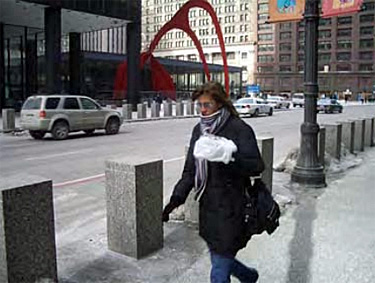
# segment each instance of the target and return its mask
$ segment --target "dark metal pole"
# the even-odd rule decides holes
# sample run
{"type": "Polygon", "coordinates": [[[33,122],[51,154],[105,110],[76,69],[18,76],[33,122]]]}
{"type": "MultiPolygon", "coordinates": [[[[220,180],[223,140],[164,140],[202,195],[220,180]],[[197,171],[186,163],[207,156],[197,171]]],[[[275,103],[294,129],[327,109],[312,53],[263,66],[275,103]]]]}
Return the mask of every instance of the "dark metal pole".
{"type": "Polygon", "coordinates": [[[292,173],[292,181],[308,186],[315,187],[326,187],[324,169],[323,165],[319,163],[318,154],[318,139],[319,125],[317,124],[316,103],[318,95],[318,60],[317,56],[318,50],[318,33],[319,11],[319,0],[306,0],[304,19],[305,21],[305,65],[304,88],[305,100],[304,121],[301,127],[301,143],[300,150],[296,165],[292,173]]]}

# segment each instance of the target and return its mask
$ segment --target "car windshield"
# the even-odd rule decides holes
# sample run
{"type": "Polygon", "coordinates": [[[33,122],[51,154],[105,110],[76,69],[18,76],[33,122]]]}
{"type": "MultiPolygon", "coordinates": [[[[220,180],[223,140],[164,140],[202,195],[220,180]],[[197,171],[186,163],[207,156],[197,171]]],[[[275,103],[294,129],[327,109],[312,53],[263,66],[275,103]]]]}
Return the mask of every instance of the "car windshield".
{"type": "Polygon", "coordinates": [[[254,100],[252,99],[248,99],[244,98],[246,99],[240,99],[235,102],[237,103],[244,104],[248,103],[246,104],[253,104],[254,102],[254,100]]]}
{"type": "Polygon", "coordinates": [[[29,98],[28,98],[24,105],[22,109],[27,110],[39,110],[41,106],[42,98],[38,97],[40,98],[35,97],[31,97],[29,98]]]}

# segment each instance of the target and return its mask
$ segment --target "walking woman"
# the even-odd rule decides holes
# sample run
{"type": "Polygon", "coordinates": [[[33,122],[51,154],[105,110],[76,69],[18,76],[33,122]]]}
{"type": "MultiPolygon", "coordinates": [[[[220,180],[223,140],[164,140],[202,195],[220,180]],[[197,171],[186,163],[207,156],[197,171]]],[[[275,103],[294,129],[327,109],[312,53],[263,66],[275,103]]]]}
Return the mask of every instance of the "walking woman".
{"type": "Polygon", "coordinates": [[[258,272],[254,269],[246,266],[234,258],[237,252],[246,245],[248,240],[243,234],[243,203],[245,186],[250,182],[249,177],[258,175],[264,170],[264,165],[260,155],[255,136],[251,127],[241,120],[221,84],[214,82],[208,82],[196,90],[193,94],[193,98],[200,110],[200,123],[194,127],[186,160],[181,179],[177,182],[169,202],[163,212],[163,221],[168,221],[170,213],[176,208],[184,203],[191,189],[195,187],[195,197],[199,204],[199,234],[207,243],[210,253],[212,267],[210,277],[212,283],[225,283],[230,282],[230,275],[236,276],[243,283],[257,282],[258,272]],[[238,149],[233,153],[231,162],[212,162],[206,159],[195,158],[193,153],[197,140],[204,134],[209,134],[221,137],[233,142],[238,149]]]}

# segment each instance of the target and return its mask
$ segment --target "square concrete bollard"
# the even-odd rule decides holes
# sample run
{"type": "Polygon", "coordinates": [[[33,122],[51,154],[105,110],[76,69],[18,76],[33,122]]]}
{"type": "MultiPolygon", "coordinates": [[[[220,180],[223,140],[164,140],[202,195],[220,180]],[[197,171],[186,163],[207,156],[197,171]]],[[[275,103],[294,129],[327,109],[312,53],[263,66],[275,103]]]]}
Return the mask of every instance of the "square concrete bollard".
{"type": "Polygon", "coordinates": [[[330,156],[339,160],[340,160],[341,156],[341,151],[342,131],[342,125],[340,124],[326,124],[325,126],[324,124],[325,132],[325,152],[329,154],[330,156]]]}
{"type": "Polygon", "coordinates": [[[355,126],[354,145],[354,150],[357,151],[364,151],[364,147],[365,129],[365,120],[363,119],[356,119],[355,122],[355,126]]]}
{"type": "Polygon", "coordinates": [[[145,119],[147,114],[146,115],[147,111],[147,105],[144,103],[140,103],[142,104],[137,104],[137,118],[140,119],[145,119]]]}
{"type": "Polygon", "coordinates": [[[168,102],[163,102],[163,105],[164,117],[171,117],[172,115],[172,103],[168,102]]]}
{"type": "Polygon", "coordinates": [[[339,123],[343,124],[342,125],[342,143],[345,148],[349,150],[349,152],[353,154],[354,153],[355,131],[355,122],[353,121],[344,121],[339,123]]]}
{"type": "Polygon", "coordinates": [[[163,164],[162,160],[139,160],[131,161],[123,159],[106,161],[106,194],[108,245],[109,249],[118,253],[138,259],[156,251],[163,247],[163,229],[162,218],[163,192],[163,164]]]}
{"type": "Polygon", "coordinates": [[[326,130],[324,126],[320,127],[318,135],[318,156],[319,162],[321,166],[325,167],[325,148],[326,130]]]}
{"type": "Polygon", "coordinates": [[[186,104],[186,114],[189,115],[195,115],[195,107],[194,102],[190,101],[187,101],[186,104]]]}
{"type": "Polygon", "coordinates": [[[6,133],[13,132],[15,129],[15,110],[13,109],[4,109],[2,110],[3,128],[3,132],[6,133]]]}
{"type": "Polygon", "coordinates": [[[365,118],[365,131],[364,146],[366,147],[370,147],[372,146],[373,138],[373,119],[371,118],[365,118]]]}
{"type": "Polygon", "coordinates": [[[160,104],[155,102],[154,101],[151,105],[151,116],[152,118],[156,118],[160,117],[160,104]]]}
{"type": "Polygon", "coordinates": [[[35,176],[25,175],[17,175],[0,179],[0,282],[10,283],[27,282],[57,282],[56,248],[55,241],[54,212],[52,186],[52,181],[35,176]]]}
{"type": "Polygon", "coordinates": [[[124,120],[131,120],[132,118],[132,105],[130,104],[124,104],[122,108],[122,111],[124,120]]]}
{"type": "Polygon", "coordinates": [[[265,165],[265,169],[262,174],[262,179],[265,184],[266,184],[267,188],[269,188],[270,192],[272,192],[273,172],[273,158],[274,142],[274,138],[270,136],[265,136],[261,137],[258,137],[257,140],[258,146],[263,160],[265,165]]]}
{"type": "Polygon", "coordinates": [[[179,102],[177,102],[176,105],[176,116],[184,116],[184,107],[183,103],[179,102]]]}

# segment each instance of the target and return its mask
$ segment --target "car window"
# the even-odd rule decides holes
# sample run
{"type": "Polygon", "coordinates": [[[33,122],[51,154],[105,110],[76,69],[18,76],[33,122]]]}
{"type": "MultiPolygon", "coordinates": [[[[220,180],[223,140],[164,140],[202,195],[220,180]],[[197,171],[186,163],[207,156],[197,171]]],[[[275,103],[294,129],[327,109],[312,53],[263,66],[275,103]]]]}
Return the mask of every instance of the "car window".
{"type": "Polygon", "coordinates": [[[98,108],[98,107],[95,103],[90,100],[86,98],[81,98],[82,108],[86,110],[97,110],[98,108]]]}
{"type": "Polygon", "coordinates": [[[47,98],[45,106],[45,109],[49,110],[56,109],[57,109],[58,106],[60,101],[60,98],[56,97],[54,98],[47,98]]]}
{"type": "Polygon", "coordinates": [[[246,103],[253,104],[253,102],[254,104],[253,99],[241,99],[236,102],[238,103],[246,103]]]}
{"type": "Polygon", "coordinates": [[[79,109],[80,109],[80,107],[78,103],[78,100],[75,98],[66,98],[64,102],[64,109],[74,110],[79,109]]]}
{"type": "Polygon", "coordinates": [[[42,98],[40,98],[30,97],[30,99],[29,97],[23,106],[23,109],[26,110],[39,110],[41,106],[42,98]]]}

